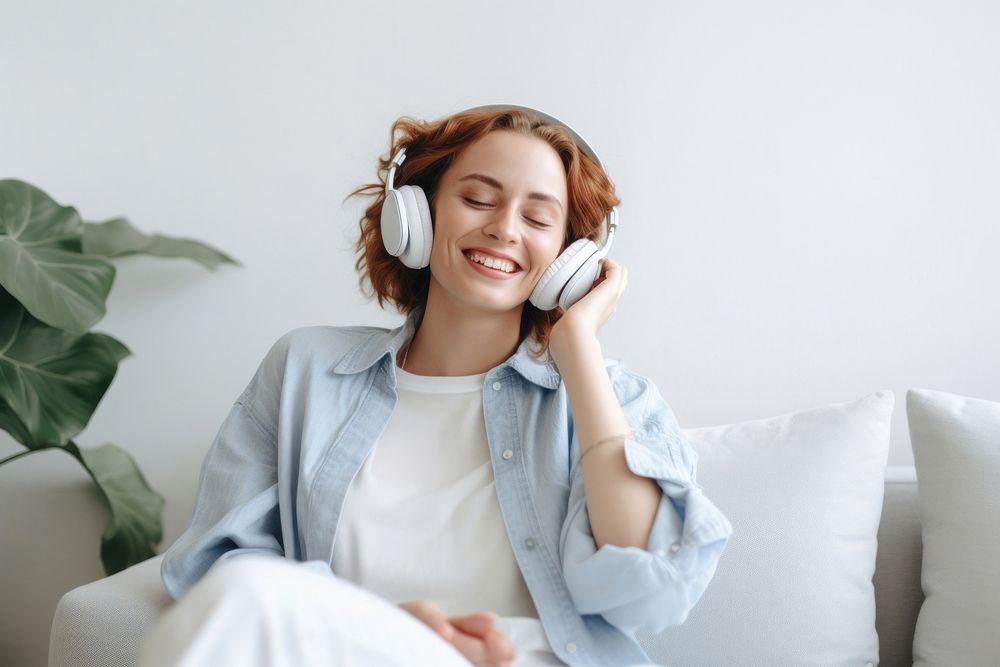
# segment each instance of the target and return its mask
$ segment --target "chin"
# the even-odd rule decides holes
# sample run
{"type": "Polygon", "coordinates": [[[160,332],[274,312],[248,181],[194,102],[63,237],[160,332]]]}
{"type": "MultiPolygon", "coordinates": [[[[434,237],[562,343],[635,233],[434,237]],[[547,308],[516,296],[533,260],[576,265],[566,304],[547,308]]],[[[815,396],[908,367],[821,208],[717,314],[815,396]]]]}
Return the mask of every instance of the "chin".
{"type": "Polygon", "coordinates": [[[463,300],[466,306],[471,307],[477,310],[487,311],[490,313],[506,313],[515,310],[519,310],[527,303],[527,299],[519,300],[514,300],[499,298],[492,298],[488,295],[481,295],[477,296],[472,296],[463,300]]]}
{"type": "Polygon", "coordinates": [[[530,291],[525,291],[525,284],[520,285],[521,289],[517,289],[512,285],[499,282],[490,286],[478,281],[460,281],[439,284],[450,301],[457,306],[492,314],[506,313],[515,310],[519,310],[527,303],[530,296],[530,291]]]}

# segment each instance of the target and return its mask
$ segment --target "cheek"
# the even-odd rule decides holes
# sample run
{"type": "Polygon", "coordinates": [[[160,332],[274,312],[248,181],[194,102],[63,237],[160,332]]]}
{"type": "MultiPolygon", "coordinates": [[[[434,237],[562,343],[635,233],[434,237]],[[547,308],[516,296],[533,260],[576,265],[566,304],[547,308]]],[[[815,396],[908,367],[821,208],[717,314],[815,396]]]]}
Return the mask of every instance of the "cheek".
{"type": "Polygon", "coordinates": [[[441,204],[432,215],[432,230],[437,235],[439,231],[442,236],[453,238],[461,236],[469,231],[470,221],[466,211],[464,211],[460,208],[446,204],[441,204]]]}
{"type": "Polygon", "coordinates": [[[561,239],[552,243],[548,250],[547,257],[545,264],[546,267],[557,259],[566,246],[563,244],[561,239]]]}
{"type": "Polygon", "coordinates": [[[432,248],[435,250],[440,246],[446,243],[448,239],[454,236],[455,226],[453,217],[446,207],[440,207],[435,214],[432,215],[432,223],[431,227],[432,237],[432,248]]]}

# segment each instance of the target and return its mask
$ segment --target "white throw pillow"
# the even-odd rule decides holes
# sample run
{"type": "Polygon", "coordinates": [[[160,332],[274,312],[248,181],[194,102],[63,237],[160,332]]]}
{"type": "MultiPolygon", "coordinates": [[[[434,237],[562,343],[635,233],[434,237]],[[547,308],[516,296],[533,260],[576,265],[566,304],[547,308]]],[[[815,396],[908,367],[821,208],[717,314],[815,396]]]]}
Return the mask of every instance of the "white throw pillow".
{"type": "Polygon", "coordinates": [[[907,392],[907,413],[918,483],[918,504],[921,521],[923,548],[921,582],[925,598],[920,610],[914,637],[913,656],[915,665],[996,665],[1000,659],[1000,403],[931,390],[914,389],[907,392]]]}
{"type": "Polygon", "coordinates": [[[878,661],[878,640],[875,627],[874,573],[894,396],[891,391],[880,391],[861,399],[750,422],[683,430],[698,455],[697,481],[735,528],[712,581],[685,623],[653,637],[637,635],[651,657],[675,667],[686,665],[875,665],[878,661]]]}

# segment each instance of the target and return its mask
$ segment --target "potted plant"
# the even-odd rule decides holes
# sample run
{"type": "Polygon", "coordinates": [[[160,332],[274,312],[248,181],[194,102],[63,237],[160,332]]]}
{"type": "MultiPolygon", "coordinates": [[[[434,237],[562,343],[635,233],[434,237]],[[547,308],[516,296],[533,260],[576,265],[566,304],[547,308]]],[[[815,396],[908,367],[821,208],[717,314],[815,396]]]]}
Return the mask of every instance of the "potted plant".
{"type": "Polygon", "coordinates": [[[107,504],[110,517],[101,537],[101,558],[106,573],[110,575],[155,555],[153,547],[161,541],[163,497],[150,487],[128,452],[110,443],[92,449],[77,445],[72,439],[84,429],[116,373],[119,362],[130,354],[129,348],[111,336],[89,331],[106,313],[106,300],[115,276],[115,268],[108,258],[137,254],[189,258],[212,270],[222,263],[239,264],[236,260],[199,241],[143,234],[122,217],[98,223],[84,222],[74,208],[60,205],[39,188],[17,179],[0,180],[0,427],[27,449],[0,460],[0,466],[38,451],[58,448],[76,459],[90,475],[107,504]]]}

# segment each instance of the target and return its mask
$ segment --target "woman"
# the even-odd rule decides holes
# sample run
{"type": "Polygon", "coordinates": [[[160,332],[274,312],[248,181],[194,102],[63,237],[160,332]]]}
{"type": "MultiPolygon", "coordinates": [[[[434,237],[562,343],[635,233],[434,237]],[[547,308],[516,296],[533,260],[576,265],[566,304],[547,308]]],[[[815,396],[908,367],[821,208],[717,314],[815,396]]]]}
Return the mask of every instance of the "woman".
{"type": "Polygon", "coordinates": [[[277,341],[227,418],[205,460],[192,522],[165,555],[161,578],[176,603],[144,646],[143,664],[230,664],[631,665],[648,661],[634,634],[682,623],[712,577],[732,527],[695,482],[697,458],[652,381],[603,358],[597,332],[613,313],[627,282],[626,269],[604,257],[614,233],[619,200],[596,155],[581,137],[551,116],[521,106],[475,108],[430,124],[403,118],[392,127],[390,160],[381,160],[380,182],[353,193],[377,195],[361,221],[358,265],[363,285],[408,316],[400,328],[311,327],[294,330],[277,341]]]}

